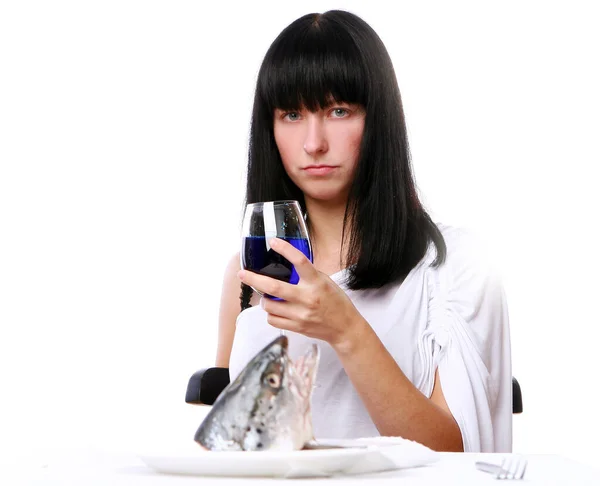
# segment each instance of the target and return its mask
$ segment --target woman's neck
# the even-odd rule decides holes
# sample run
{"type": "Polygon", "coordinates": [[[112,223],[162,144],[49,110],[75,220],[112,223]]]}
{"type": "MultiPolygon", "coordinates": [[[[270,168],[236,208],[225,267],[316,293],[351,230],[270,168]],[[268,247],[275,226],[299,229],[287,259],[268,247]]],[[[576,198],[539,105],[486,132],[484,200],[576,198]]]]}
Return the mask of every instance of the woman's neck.
{"type": "MultiPolygon", "coordinates": [[[[346,204],[329,204],[313,200],[306,198],[305,203],[309,216],[308,220],[313,254],[314,264],[319,270],[329,274],[337,272],[344,266],[344,256],[340,254],[342,246],[342,238],[344,219],[346,204]]],[[[347,231],[344,236],[347,245],[349,235],[347,231]]]]}

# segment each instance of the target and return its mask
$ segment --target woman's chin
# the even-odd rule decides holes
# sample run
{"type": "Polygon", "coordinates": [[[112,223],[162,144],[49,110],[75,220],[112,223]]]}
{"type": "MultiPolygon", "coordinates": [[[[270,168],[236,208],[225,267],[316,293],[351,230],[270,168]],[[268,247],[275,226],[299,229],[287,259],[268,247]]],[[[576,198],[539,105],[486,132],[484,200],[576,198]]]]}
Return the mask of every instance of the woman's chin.
{"type": "Polygon", "coordinates": [[[343,191],[336,189],[331,188],[318,190],[311,188],[311,189],[304,191],[305,200],[311,200],[318,203],[323,204],[331,205],[332,204],[346,204],[347,199],[348,195],[347,191],[343,191]]]}

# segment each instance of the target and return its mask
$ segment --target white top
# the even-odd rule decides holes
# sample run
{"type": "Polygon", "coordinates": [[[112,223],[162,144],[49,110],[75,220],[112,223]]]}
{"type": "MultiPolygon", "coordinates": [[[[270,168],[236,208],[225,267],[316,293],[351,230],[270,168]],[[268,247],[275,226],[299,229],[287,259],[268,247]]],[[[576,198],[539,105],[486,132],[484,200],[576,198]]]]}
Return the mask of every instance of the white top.
{"type": "MultiPolygon", "coordinates": [[[[442,389],[448,405],[461,431],[465,452],[510,452],[512,448],[512,383],[509,326],[505,295],[499,279],[486,258],[481,244],[470,234],[463,230],[439,225],[447,245],[447,259],[438,269],[430,266],[437,254],[432,243],[426,255],[401,284],[391,284],[379,289],[351,291],[344,284],[346,270],[330,276],[344,290],[361,314],[369,323],[409,380],[427,397],[431,396],[436,368],[439,368],[442,389]]],[[[333,349],[325,342],[287,331],[290,355],[294,358],[301,356],[311,343],[317,342],[321,355],[312,402],[315,438],[356,438],[377,436],[378,432],[333,349]]],[[[239,374],[248,361],[281,332],[266,322],[266,314],[259,305],[243,311],[238,317],[229,368],[232,380],[239,374]]]]}

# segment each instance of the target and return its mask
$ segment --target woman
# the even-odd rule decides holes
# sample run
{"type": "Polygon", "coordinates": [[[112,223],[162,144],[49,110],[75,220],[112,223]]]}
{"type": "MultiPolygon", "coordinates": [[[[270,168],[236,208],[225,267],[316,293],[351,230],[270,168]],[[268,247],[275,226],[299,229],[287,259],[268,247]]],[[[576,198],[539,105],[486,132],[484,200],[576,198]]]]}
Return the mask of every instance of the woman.
{"type": "Polygon", "coordinates": [[[233,379],[249,359],[283,329],[289,332],[291,354],[302,352],[311,342],[318,342],[322,353],[312,402],[315,437],[403,436],[442,451],[511,451],[512,434],[510,347],[504,292],[471,237],[462,231],[434,224],[419,201],[413,179],[400,93],[390,58],[378,35],[362,20],[349,12],[334,11],[303,16],[284,29],[268,50],[259,72],[252,118],[246,202],[296,199],[306,213],[315,258],[313,263],[286,242],[274,239],[270,246],[294,264],[301,278],[297,286],[241,270],[237,254],[226,269],[221,302],[217,366],[229,367],[233,379]],[[249,286],[285,300],[259,299],[249,286]]]}

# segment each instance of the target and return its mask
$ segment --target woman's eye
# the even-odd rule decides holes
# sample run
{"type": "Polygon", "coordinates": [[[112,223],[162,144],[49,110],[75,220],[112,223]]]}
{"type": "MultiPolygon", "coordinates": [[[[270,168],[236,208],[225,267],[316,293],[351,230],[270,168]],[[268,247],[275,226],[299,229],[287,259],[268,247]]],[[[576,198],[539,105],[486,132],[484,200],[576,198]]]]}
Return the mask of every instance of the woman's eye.
{"type": "Polygon", "coordinates": [[[283,118],[288,120],[290,121],[294,121],[298,120],[300,116],[299,113],[295,112],[289,112],[284,115],[283,118]]]}
{"type": "Polygon", "coordinates": [[[332,113],[334,117],[341,118],[346,116],[349,114],[348,110],[347,110],[343,108],[336,108],[332,110],[332,113]]]}

